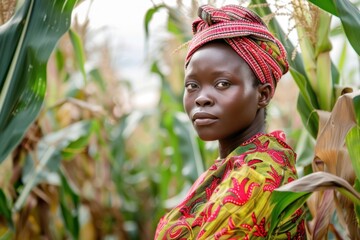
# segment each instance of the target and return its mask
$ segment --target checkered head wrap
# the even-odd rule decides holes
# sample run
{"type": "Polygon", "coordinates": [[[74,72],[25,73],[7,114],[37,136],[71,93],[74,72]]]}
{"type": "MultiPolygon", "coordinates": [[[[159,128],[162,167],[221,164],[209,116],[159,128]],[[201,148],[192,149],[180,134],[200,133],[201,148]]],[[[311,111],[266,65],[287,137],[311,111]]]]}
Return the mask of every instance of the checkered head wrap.
{"type": "Polygon", "coordinates": [[[194,35],[189,45],[188,51],[185,62],[185,66],[187,66],[194,52],[203,45],[211,41],[219,39],[223,39],[233,48],[236,53],[246,61],[261,83],[270,83],[273,95],[276,84],[279,80],[288,70],[288,63],[286,57],[286,52],[283,46],[269,31],[261,18],[251,11],[243,7],[235,5],[228,5],[219,9],[206,5],[199,8],[198,15],[200,16],[192,23],[192,28],[194,35]]]}

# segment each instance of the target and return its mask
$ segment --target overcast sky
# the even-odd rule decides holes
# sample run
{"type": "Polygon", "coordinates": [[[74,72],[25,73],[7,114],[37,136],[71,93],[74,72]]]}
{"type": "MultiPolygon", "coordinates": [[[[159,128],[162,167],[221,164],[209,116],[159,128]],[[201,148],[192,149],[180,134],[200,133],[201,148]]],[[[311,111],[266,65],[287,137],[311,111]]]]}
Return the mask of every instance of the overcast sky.
{"type": "MultiPolygon", "coordinates": [[[[147,10],[153,6],[150,0],[121,1],[117,0],[94,0],[89,11],[90,31],[95,32],[100,32],[100,34],[94,36],[94,41],[105,41],[111,45],[111,49],[114,49],[113,54],[113,59],[112,63],[120,74],[120,79],[127,79],[134,83],[141,83],[139,84],[133,84],[134,96],[132,100],[136,106],[141,105],[141,106],[154,104],[156,100],[156,93],[158,82],[154,76],[149,77],[149,68],[146,64],[145,59],[144,47],[145,43],[144,36],[144,17],[147,10]]],[[[91,1],[87,0],[75,9],[74,14],[78,16],[80,22],[83,16],[85,16],[89,8],[91,1]]]]}

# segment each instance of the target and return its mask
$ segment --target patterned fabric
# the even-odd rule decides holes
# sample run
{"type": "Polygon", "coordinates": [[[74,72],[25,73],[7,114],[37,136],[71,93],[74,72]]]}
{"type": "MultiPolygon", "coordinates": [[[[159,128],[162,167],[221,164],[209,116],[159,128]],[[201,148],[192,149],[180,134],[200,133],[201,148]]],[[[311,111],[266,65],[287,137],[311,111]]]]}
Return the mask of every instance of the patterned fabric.
{"type": "Polygon", "coordinates": [[[190,43],[184,66],[187,66],[194,52],[204,44],[214,40],[223,39],[246,61],[257,77],[262,83],[270,83],[272,88],[273,95],[276,84],[279,80],[288,70],[288,63],[286,57],[286,52],[282,44],[271,34],[262,20],[256,14],[249,10],[240,6],[234,5],[228,5],[219,9],[206,5],[199,8],[199,18],[194,21],[192,26],[194,35],[190,43]]]}
{"type": "Polygon", "coordinates": [[[294,166],[296,156],[292,149],[282,140],[284,135],[277,132],[269,134],[258,134],[237,148],[225,159],[219,159],[205,172],[198,179],[190,189],[184,201],[172,210],[160,220],[156,231],[155,240],[174,239],[267,239],[305,239],[305,230],[302,209],[298,209],[287,219],[282,219],[274,232],[274,236],[267,236],[270,224],[269,220],[273,206],[269,201],[272,191],[276,188],[297,178],[296,170],[294,166]]]}

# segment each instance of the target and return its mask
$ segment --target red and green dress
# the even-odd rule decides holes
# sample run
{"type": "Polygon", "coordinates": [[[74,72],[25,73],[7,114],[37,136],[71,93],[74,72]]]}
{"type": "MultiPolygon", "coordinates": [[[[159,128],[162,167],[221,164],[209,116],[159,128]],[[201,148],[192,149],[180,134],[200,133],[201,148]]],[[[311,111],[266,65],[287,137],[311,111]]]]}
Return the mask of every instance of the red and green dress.
{"type": "Polygon", "coordinates": [[[160,219],[156,232],[155,239],[240,239],[305,239],[305,230],[302,209],[299,209],[288,218],[280,221],[272,236],[267,236],[270,225],[269,221],[273,206],[269,200],[274,189],[297,178],[295,166],[296,153],[284,141],[284,136],[282,132],[274,132],[270,134],[258,134],[234,150],[227,158],[218,160],[205,172],[200,176],[188,192],[186,199],[160,219]]]}

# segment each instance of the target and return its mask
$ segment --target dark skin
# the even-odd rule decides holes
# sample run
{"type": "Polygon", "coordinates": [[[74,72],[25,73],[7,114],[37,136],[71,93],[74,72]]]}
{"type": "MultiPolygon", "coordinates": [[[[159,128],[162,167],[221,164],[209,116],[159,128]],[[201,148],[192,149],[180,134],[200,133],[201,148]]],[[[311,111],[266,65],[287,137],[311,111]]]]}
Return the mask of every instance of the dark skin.
{"type": "Polygon", "coordinates": [[[265,109],[272,97],[270,83],[260,84],[253,72],[246,62],[228,45],[224,42],[220,42],[216,41],[205,44],[194,53],[185,71],[185,92],[183,100],[185,110],[200,138],[205,141],[211,141],[218,140],[220,158],[225,158],[238,146],[256,134],[265,131],[265,109]]]}

